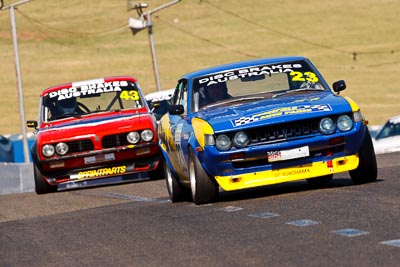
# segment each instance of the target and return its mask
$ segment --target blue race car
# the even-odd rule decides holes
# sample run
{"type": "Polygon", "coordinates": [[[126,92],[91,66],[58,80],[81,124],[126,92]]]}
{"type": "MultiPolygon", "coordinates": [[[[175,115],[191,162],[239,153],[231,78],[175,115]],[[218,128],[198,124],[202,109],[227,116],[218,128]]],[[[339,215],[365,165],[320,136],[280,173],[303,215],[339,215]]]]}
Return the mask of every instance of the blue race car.
{"type": "Polygon", "coordinates": [[[299,180],[306,180],[313,185],[328,183],[335,173],[349,172],[354,184],[371,182],[377,179],[377,163],[370,135],[365,121],[357,104],[351,98],[338,96],[347,86],[343,80],[333,83],[332,91],[322,76],[309,59],[302,57],[287,57],[283,58],[260,59],[229,64],[201,70],[183,75],[178,81],[168,113],[162,116],[158,130],[159,141],[163,154],[167,186],[170,198],[173,203],[191,198],[197,204],[209,203],[217,200],[220,188],[226,191],[245,189],[299,180]]]}

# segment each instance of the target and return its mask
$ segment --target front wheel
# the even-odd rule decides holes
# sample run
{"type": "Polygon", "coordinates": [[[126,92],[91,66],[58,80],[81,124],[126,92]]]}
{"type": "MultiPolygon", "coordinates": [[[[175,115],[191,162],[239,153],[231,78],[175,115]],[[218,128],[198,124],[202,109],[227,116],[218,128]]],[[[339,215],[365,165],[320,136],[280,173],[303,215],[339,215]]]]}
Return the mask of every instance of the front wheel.
{"type": "Polygon", "coordinates": [[[375,181],[377,178],[377,166],[376,157],[373,145],[369,131],[367,130],[363,143],[358,153],[359,159],[359,164],[357,168],[349,172],[352,180],[355,184],[359,184],[371,182],[375,181]]]}
{"type": "Polygon", "coordinates": [[[197,205],[210,203],[215,201],[217,199],[219,192],[219,188],[217,183],[206,173],[198,159],[195,154],[191,149],[189,152],[189,175],[193,202],[197,205]]]}
{"type": "Polygon", "coordinates": [[[170,199],[173,203],[183,201],[190,197],[188,193],[188,189],[181,186],[178,181],[176,177],[172,172],[167,163],[165,159],[163,159],[165,176],[166,180],[167,187],[170,199]]]}
{"type": "Polygon", "coordinates": [[[57,186],[49,185],[45,180],[45,179],[42,174],[38,168],[34,163],[34,174],[35,188],[35,192],[38,194],[43,194],[55,192],[57,191],[57,186]]]}

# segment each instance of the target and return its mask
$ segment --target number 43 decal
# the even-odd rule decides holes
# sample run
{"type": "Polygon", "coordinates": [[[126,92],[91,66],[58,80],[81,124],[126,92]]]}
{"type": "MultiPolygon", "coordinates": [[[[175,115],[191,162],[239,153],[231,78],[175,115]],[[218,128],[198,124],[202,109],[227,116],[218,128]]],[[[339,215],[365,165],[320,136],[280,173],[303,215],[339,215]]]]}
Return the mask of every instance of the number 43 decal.
{"type": "Polygon", "coordinates": [[[290,75],[293,76],[292,80],[294,81],[298,81],[302,82],[306,81],[314,83],[318,82],[319,79],[318,78],[315,73],[311,72],[304,72],[304,73],[296,71],[294,71],[290,72],[290,75]]]}
{"type": "Polygon", "coordinates": [[[128,91],[125,90],[121,92],[120,97],[121,99],[128,100],[139,100],[140,98],[138,92],[134,90],[128,91]]]}

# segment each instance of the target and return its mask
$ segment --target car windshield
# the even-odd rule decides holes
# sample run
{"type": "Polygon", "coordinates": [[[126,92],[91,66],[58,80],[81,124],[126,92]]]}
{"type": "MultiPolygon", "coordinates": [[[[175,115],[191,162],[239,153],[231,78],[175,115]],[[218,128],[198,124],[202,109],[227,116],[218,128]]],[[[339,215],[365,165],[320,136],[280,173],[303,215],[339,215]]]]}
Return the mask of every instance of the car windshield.
{"type": "Polygon", "coordinates": [[[156,119],[156,120],[160,120],[163,115],[168,112],[168,108],[171,104],[171,101],[169,100],[163,100],[161,101],[148,101],[148,105],[151,109],[151,112],[155,115],[156,119]]]}
{"type": "Polygon", "coordinates": [[[166,113],[168,112],[168,108],[171,104],[171,99],[174,92],[174,89],[167,89],[169,90],[164,90],[147,94],[145,97],[148,105],[150,107],[151,111],[155,116],[157,121],[166,113]]]}
{"type": "Polygon", "coordinates": [[[139,91],[138,85],[129,81],[116,81],[112,82],[90,85],[85,85],[68,88],[64,88],[49,92],[47,95],[43,96],[41,103],[41,117],[44,122],[71,117],[78,117],[94,113],[132,109],[136,109],[144,107],[145,105],[139,91]]]}
{"type": "Polygon", "coordinates": [[[192,111],[198,111],[198,110],[221,105],[236,104],[247,101],[253,101],[268,98],[274,98],[296,94],[303,94],[309,92],[327,90],[322,79],[307,62],[302,61],[264,65],[238,69],[224,72],[215,73],[197,78],[193,80],[192,99],[192,111]]]}
{"type": "Polygon", "coordinates": [[[400,119],[396,120],[389,120],[384,126],[379,133],[376,138],[377,140],[380,139],[395,136],[400,136],[400,119]]]}

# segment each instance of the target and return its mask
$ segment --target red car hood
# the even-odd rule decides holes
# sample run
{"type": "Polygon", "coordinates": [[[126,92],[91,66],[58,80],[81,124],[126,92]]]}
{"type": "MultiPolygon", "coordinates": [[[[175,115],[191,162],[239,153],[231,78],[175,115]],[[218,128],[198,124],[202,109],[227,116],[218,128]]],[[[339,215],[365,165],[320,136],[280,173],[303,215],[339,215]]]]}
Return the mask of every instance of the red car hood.
{"type": "Polygon", "coordinates": [[[76,139],[88,138],[91,136],[102,136],[111,134],[115,134],[148,128],[153,129],[155,128],[154,120],[151,114],[140,114],[118,115],[84,118],[86,117],[78,118],[72,121],[70,120],[65,122],[54,124],[50,124],[46,127],[39,130],[38,135],[38,142],[42,144],[45,143],[49,143],[57,141],[69,141],[76,139]]]}

